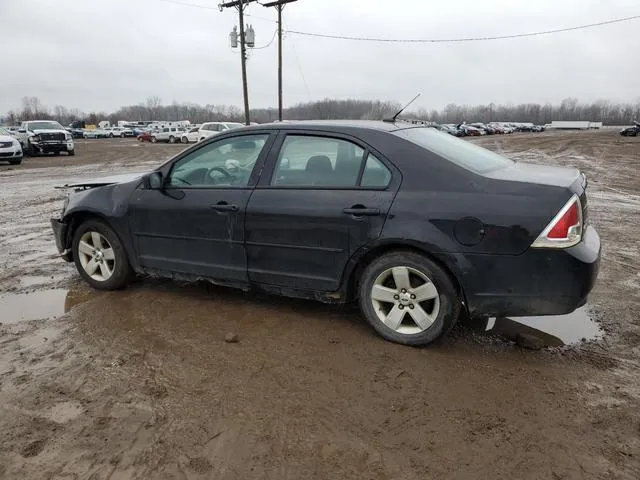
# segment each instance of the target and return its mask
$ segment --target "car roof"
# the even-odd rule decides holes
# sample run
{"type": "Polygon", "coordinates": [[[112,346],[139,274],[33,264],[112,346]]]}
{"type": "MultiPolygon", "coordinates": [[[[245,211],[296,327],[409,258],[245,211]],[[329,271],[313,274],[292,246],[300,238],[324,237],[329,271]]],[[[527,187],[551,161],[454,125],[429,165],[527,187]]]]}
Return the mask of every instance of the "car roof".
{"type": "Polygon", "coordinates": [[[368,130],[374,130],[390,132],[405,128],[420,127],[425,125],[417,125],[407,122],[398,121],[392,122],[365,120],[288,120],[284,122],[280,122],[266,123],[257,125],[245,126],[246,129],[262,129],[266,128],[273,129],[294,129],[323,130],[327,129],[334,130],[339,130],[343,128],[356,128],[368,130]]]}

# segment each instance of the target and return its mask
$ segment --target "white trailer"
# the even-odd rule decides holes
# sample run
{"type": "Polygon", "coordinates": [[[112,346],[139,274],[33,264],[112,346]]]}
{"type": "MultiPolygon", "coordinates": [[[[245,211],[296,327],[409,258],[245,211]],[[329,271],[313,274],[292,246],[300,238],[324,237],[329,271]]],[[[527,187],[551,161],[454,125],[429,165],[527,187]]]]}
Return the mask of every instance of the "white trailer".
{"type": "Polygon", "coordinates": [[[588,121],[552,121],[549,127],[551,129],[564,129],[585,130],[589,129],[592,122],[588,121]]]}

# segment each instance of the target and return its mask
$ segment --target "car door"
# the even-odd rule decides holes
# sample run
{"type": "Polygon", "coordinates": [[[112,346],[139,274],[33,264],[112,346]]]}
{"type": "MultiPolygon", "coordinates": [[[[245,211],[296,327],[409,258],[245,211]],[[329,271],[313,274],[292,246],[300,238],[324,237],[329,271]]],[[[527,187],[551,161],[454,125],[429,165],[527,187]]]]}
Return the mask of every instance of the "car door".
{"type": "Polygon", "coordinates": [[[265,171],[249,202],[245,222],[247,257],[250,282],[254,282],[306,290],[333,291],[339,288],[345,265],[353,253],[380,236],[386,217],[400,182],[400,173],[378,153],[354,138],[333,134],[294,131],[281,134],[270,154],[265,171]]]}
{"type": "Polygon", "coordinates": [[[191,150],[166,167],[164,186],[160,189],[137,189],[131,200],[129,213],[130,225],[140,263],[144,268],[168,271],[232,282],[243,282],[247,280],[246,257],[244,243],[244,223],[246,206],[271,139],[270,132],[263,132],[227,137],[191,150]]]}

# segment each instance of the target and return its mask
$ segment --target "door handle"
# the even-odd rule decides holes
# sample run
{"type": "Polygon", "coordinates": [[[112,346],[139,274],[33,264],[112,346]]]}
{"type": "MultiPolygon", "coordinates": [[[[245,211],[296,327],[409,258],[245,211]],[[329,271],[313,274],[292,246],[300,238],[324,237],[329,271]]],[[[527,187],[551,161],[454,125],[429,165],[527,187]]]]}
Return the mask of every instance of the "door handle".
{"type": "Polygon", "coordinates": [[[376,216],[381,214],[380,210],[376,208],[356,207],[347,208],[343,209],[343,213],[355,216],[376,216]]]}
{"type": "Polygon", "coordinates": [[[219,203],[212,205],[211,204],[211,208],[219,212],[237,212],[239,209],[237,205],[233,204],[229,204],[225,202],[219,202],[219,203]]]}

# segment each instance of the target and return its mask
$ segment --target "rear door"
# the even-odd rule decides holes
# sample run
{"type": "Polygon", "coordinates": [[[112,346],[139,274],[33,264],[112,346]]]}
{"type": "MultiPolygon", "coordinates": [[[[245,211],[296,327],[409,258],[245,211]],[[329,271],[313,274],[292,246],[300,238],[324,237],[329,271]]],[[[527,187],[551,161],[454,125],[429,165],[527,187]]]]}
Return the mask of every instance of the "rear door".
{"type": "Polygon", "coordinates": [[[249,281],[304,290],[333,291],[338,289],[346,263],[355,251],[380,236],[386,217],[400,182],[399,172],[380,155],[355,138],[337,134],[292,131],[282,133],[268,157],[264,172],[249,202],[245,222],[249,281]]]}

